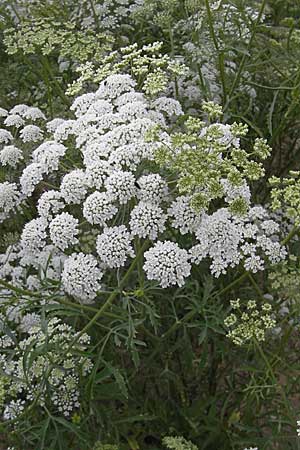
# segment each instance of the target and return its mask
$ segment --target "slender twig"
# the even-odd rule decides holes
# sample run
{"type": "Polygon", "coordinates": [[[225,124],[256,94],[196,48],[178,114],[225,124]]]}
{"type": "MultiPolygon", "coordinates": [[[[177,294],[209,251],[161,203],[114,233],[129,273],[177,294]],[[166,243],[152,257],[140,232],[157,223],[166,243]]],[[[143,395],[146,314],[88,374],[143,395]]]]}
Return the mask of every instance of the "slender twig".
{"type": "Polygon", "coordinates": [[[255,37],[257,28],[261,20],[266,4],[266,0],[263,0],[261,6],[260,10],[254,25],[247,47],[246,51],[244,53],[240,64],[234,80],[229,93],[227,102],[224,107],[224,113],[227,109],[232,99],[233,94],[236,88],[238,87],[243,70],[250,51],[253,42],[255,37]]]}
{"type": "Polygon", "coordinates": [[[218,56],[218,64],[221,80],[223,95],[223,100],[224,104],[226,104],[227,98],[227,94],[225,76],[224,54],[224,53],[220,48],[215,31],[213,19],[210,6],[209,0],[205,0],[206,9],[208,17],[209,28],[211,37],[216,51],[218,56]]]}

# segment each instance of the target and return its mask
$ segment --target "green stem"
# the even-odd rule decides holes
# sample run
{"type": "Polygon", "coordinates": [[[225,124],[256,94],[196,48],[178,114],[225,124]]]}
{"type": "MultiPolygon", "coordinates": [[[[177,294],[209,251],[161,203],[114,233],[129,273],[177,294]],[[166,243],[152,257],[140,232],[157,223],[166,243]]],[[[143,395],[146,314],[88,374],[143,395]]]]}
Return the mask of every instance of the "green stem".
{"type": "MultiPolygon", "coordinates": [[[[187,322],[195,316],[199,312],[196,310],[191,310],[181,319],[173,323],[173,324],[161,337],[162,340],[166,340],[174,331],[184,323],[187,322]]],[[[211,297],[212,299],[220,295],[221,295],[230,290],[236,285],[237,285],[247,277],[247,272],[245,272],[238,278],[232,282],[225,288],[220,291],[217,292],[211,297]]],[[[160,350],[160,346],[159,346],[154,349],[147,362],[150,362],[156,355],[160,350]]]]}
{"type": "Polygon", "coordinates": [[[227,110],[232,99],[233,94],[235,90],[239,84],[242,73],[247,59],[251,49],[251,47],[255,37],[257,28],[261,20],[266,4],[266,0],[263,0],[261,6],[257,19],[254,25],[252,33],[245,52],[244,53],[239,67],[232,85],[229,93],[227,102],[224,107],[223,111],[225,112],[227,110]]]}
{"type": "Polygon", "coordinates": [[[281,241],[281,245],[285,245],[297,234],[299,230],[299,226],[294,226],[293,228],[286,237],[287,238],[285,238],[281,241]]]}
{"type": "Polygon", "coordinates": [[[64,103],[69,108],[71,104],[69,100],[66,96],[64,91],[61,86],[58,82],[52,70],[51,64],[50,64],[48,59],[45,55],[42,59],[42,63],[45,70],[49,75],[49,81],[53,83],[57,90],[57,92],[60,97],[64,103]]]}
{"type": "Polygon", "coordinates": [[[251,283],[258,295],[261,299],[261,300],[265,301],[266,300],[263,294],[263,293],[256,282],[251,273],[247,272],[247,275],[251,283]]]}
{"type": "Polygon", "coordinates": [[[210,7],[209,0],[205,0],[206,9],[208,17],[209,27],[211,37],[216,51],[218,56],[218,63],[221,80],[223,95],[223,100],[224,104],[226,104],[227,98],[227,94],[225,76],[224,54],[224,52],[220,50],[216,34],[215,35],[214,24],[213,19],[210,7]]]}
{"type": "Polygon", "coordinates": [[[41,295],[32,291],[16,287],[9,283],[1,279],[0,280],[0,285],[20,295],[35,297],[41,298],[41,295]]]}
{"type": "Polygon", "coordinates": [[[127,280],[133,271],[139,259],[143,253],[145,249],[148,244],[147,240],[141,247],[139,251],[134,259],[131,264],[128,270],[120,282],[118,289],[112,292],[106,301],[103,305],[93,317],[83,328],[76,336],[71,342],[67,349],[64,353],[64,356],[69,352],[72,347],[80,338],[83,334],[87,332],[92,325],[103,315],[104,315],[105,311],[109,308],[116,297],[120,292],[125,284],[127,280]]]}
{"type": "Polygon", "coordinates": [[[201,68],[199,64],[197,64],[197,69],[199,80],[199,82],[202,94],[205,101],[209,100],[208,99],[207,92],[207,87],[204,81],[204,79],[202,73],[201,68]]]}
{"type": "MultiPolygon", "coordinates": [[[[98,313],[99,310],[96,308],[91,306],[80,304],[75,303],[64,300],[58,297],[53,300],[61,304],[78,310],[79,309],[84,311],[98,313]]],[[[108,312],[105,312],[103,315],[109,318],[122,320],[122,317],[116,314],[108,312]]]]}
{"type": "Polygon", "coordinates": [[[296,86],[291,87],[287,86],[277,86],[271,87],[273,86],[262,85],[254,82],[248,81],[247,80],[246,85],[248,85],[260,88],[267,90],[282,91],[291,91],[297,88],[299,88],[299,84],[296,86]]]}
{"type": "MultiPolygon", "coordinates": [[[[137,264],[138,271],[138,275],[140,287],[140,289],[144,290],[144,273],[141,260],[139,260],[137,264]]],[[[136,237],[135,240],[135,250],[136,254],[138,253],[141,246],[140,239],[136,237]]]]}
{"type": "Polygon", "coordinates": [[[295,423],[295,418],[291,413],[291,409],[283,387],[281,383],[280,382],[278,383],[272,367],[268,360],[268,359],[265,354],[258,341],[255,338],[255,344],[266,366],[267,367],[273,382],[275,386],[279,388],[283,401],[284,405],[285,403],[287,413],[292,423],[295,423]]]}
{"type": "Polygon", "coordinates": [[[248,272],[245,271],[242,275],[233,281],[227,286],[220,291],[218,291],[211,297],[214,298],[218,296],[222,295],[227,292],[231,290],[234,286],[238,285],[248,276],[248,272]]]}
{"type": "Polygon", "coordinates": [[[89,0],[89,4],[90,4],[94,20],[96,27],[96,31],[99,32],[100,26],[99,18],[96,12],[93,0],[89,0]]]}

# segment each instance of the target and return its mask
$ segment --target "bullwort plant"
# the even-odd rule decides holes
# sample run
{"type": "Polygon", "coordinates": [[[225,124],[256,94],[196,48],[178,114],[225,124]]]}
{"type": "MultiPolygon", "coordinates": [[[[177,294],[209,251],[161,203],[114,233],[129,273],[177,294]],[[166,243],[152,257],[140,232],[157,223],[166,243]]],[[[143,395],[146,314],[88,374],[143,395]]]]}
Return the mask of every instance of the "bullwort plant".
{"type": "Polygon", "coordinates": [[[54,0],[46,2],[19,0],[2,2],[0,13],[2,69],[0,80],[0,411],[1,448],[19,450],[201,450],[296,450],[299,446],[299,241],[300,207],[298,159],[299,29],[299,8],[292,2],[263,1],[149,0],[84,0],[77,2],[54,0]]]}

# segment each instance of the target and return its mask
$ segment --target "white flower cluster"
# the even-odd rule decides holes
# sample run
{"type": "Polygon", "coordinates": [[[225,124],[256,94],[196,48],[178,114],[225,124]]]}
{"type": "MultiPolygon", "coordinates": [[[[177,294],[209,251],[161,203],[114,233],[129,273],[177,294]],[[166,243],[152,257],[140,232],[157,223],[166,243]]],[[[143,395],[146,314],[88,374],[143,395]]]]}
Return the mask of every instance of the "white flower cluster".
{"type": "Polygon", "coordinates": [[[115,206],[110,198],[106,193],[96,191],[88,196],[84,203],[83,208],[83,215],[88,222],[92,224],[98,224],[104,227],[110,219],[112,219],[119,209],[115,206]]]}
{"type": "Polygon", "coordinates": [[[230,205],[232,202],[238,198],[240,198],[244,199],[247,205],[250,205],[251,195],[250,189],[246,182],[245,181],[241,184],[243,185],[236,186],[232,185],[228,180],[225,179],[221,180],[221,181],[225,194],[224,200],[230,205]]]}
{"type": "Polygon", "coordinates": [[[167,199],[168,195],[168,186],[166,181],[158,174],[151,174],[149,175],[145,175],[139,178],[137,184],[138,182],[138,191],[137,195],[140,200],[146,201],[150,201],[155,203],[159,203],[167,199]]]}
{"type": "Polygon", "coordinates": [[[149,280],[157,280],[163,288],[165,288],[171,285],[175,285],[184,286],[185,278],[190,275],[191,267],[189,260],[189,256],[186,250],[180,248],[176,243],[169,241],[161,242],[159,241],[149,250],[145,254],[145,260],[144,269],[149,280]]]}
{"type": "Polygon", "coordinates": [[[43,136],[43,133],[39,126],[33,125],[26,125],[20,132],[20,136],[23,142],[37,142],[41,140],[43,136]]]}
{"type": "Polygon", "coordinates": [[[168,214],[171,219],[171,223],[173,228],[179,229],[181,234],[183,235],[190,232],[191,233],[195,232],[201,222],[201,214],[197,214],[195,210],[190,206],[190,198],[187,196],[178,196],[171,204],[168,210],[168,214]]]}
{"type": "Polygon", "coordinates": [[[286,252],[279,242],[276,233],[278,233],[278,225],[272,220],[268,219],[268,213],[263,207],[252,207],[246,216],[235,216],[226,208],[222,208],[211,215],[203,214],[201,222],[195,232],[198,242],[190,251],[191,258],[192,262],[199,264],[203,259],[208,257],[212,260],[210,268],[212,273],[217,277],[221,274],[226,272],[229,267],[236,267],[242,260],[245,269],[254,272],[264,269],[264,263],[263,254],[267,256],[271,263],[276,263],[285,258],[286,252]]]}
{"type": "Polygon", "coordinates": [[[42,144],[34,150],[32,154],[32,158],[34,163],[40,164],[43,168],[43,172],[46,173],[54,171],[58,169],[59,165],[60,158],[63,157],[66,151],[66,147],[63,145],[54,141],[49,141],[42,144]]]}
{"type": "Polygon", "coordinates": [[[60,189],[61,194],[65,201],[64,202],[77,204],[81,203],[84,199],[88,190],[89,184],[89,180],[86,175],[85,171],[77,169],[65,175],[62,181],[60,189]]]}
{"type": "Polygon", "coordinates": [[[22,151],[15,146],[14,145],[10,145],[8,146],[4,146],[0,152],[0,163],[4,166],[10,166],[14,168],[16,167],[19,162],[23,159],[23,156],[22,151]]]}
{"type": "Polygon", "coordinates": [[[16,399],[18,400],[12,400],[6,405],[4,409],[3,416],[4,420],[13,420],[15,419],[24,411],[25,407],[25,401],[20,399],[16,399]]]}
{"type": "Polygon", "coordinates": [[[18,190],[16,183],[3,182],[5,183],[0,183],[0,222],[7,218],[11,212],[17,208],[21,202],[22,197],[18,190]]]}
{"type": "Polygon", "coordinates": [[[159,234],[165,232],[165,224],[167,217],[162,208],[153,203],[147,202],[139,202],[137,206],[135,206],[131,212],[130,217],[130,222],[129,222],[132,234],[141,238],[149,238],[152,240],[156,240],[159,234]]]}
{"type": "Polygon", "coordinates": [[[91,255],[86,255],[82,253],[74,253],[66,259],[62,275],[62,281],[63,287],[67,293],[77,298],[79,302],[86,303],[90,303],[96,296],[101,287],[100,282],[103,275],[102,271],[98,267],[96,258],[91,255]]]}
{"type": "Polygon", "coordinates": [[[57,191],[53,190],[49,190],[49,191],[44,192],[41,196],[38,201],[38,207],[37,205],[39,215],[47,220],[51,219],[55,214],[61,211],[64,207],[64,202],[61,193],[57,191]]]}
{"type": "Polygon", "coordinates": [[[21,190],[22,194],[26,196],[30,196],[39,182],[42,181],[44,172],[43,168],[40,164],[36,163],[33,163],[29,165],[24,169],[20,179],[21,190]]]}
{"type": "Polygon", "coordinates": [[[71,245],[75,245],[78,241],[77,237],[78,233],[78,220],[68,213],[63,212],[55,217],[49,224],[50,238],[54,245],[61,250],[67,249],[71,245]]]}
{"type": "Polygon", "coordinates": [[[35,255],[38,250],[42,249],[45,245],[47,222],[42,218],[38,218],[32,220],[25,225],[21,237],[20,244],[23,253],[27,256],[32,254],[35,255]]]}
{"type": "MultiPolygon", "coordinates": [[[[229,208],[221,208],[211,213],[203,210],[196,212],[190,205],[191,197],[178,194],[176,180],[167,178],[163,171],[155,164],[154,155],[159,143],[148,142],[148,132],[162,125],[164,131],[159,131],[159,138],[164,145],[170,144],[173,138],[167,133],[169,120],[183,113],[180,104],[175,100],[164,97],[148,100],[146,96],[135,91],[135,81],[128,75],[111,75],[102,82],[96,92],[76,97],[71,110],[75,112],[76,119],[52,121],[50,128],[54,130],[54,139],[49,137],[32,153],[32,162],[23,172],[20,182],[24,195],[30,195],[39,181],[44,175],[57,170],[67,151],[67,143],[61,143],[72,136],[72,151],[77,152],[83,162],[62,176],[58,189],[43,192],[38,202],[39,217],[26,224],[21,237],[19,259],[2,269],[19,284],[24,276],[27,284],[35,288],[39,285],[39,279],[32,271],[41,265],[51,278],[62,282],[62,288],[79,302],[88,303],[96,300],[97,294],[101,287],[100,280],[105,277],[105,270],[125,267],[135,255],[133,239],[138,249],[140,240],[147,239],[151,246],[144,256],[145,260],[144,269],[148,279],[157,281],[162,287],[177,285],[182,286],[190,273],[192,264],[200,264],[205,258],[211,261],[211,271],[216,277],[241,263],[246,269],[255,272],[264,268],[266,256],[271,263],[276,263],[285,257],[285,251],[279,242],[279,228],[262,207],[251,207],[250,190],[246,183],[237,186],[231,185],[226,179],[222,181],[225,202],[229,208]],[[241,197],[248,206],[248,213],[244,216],[232,215],[230,204],[241,197]],[[185,241],[180,237],[188,234],[187,246],[177,244],[185,241]],[[30,278],[24,275],[24,270],[30,266],[30,278]]],[[[239,143],[229,125],[216,124],[198,131],[200,135],[206,132],[208,137],[216,133],[222,148],[232,145],[238,149],[239,143]]],[[[8,211],[15,203],[6,201],[8,211]]]]}
{"type": "Polygon", "coordinates": [[[3,330],[0,334],[0,359],[2,372],[7,378],[3,416],[4,420],[16,419],[34,400],[40,406],[46,405],[51,410],[66,417],[70,416],[71,412],[80,406],[79,399],[79,378],[87,375],[91,369],[91,361],[85,356],[79,354],[86,349],[91,339],[87,334],[80,335],[71,350],[68,348],[71,342],[76,338],[77,334],[70,325],[64,324],[57,318],[50,318],[46,326],[41,327],[41,318],[36,314],[29,314],[24,317],[20,325],[21,339],[17,342],[14,331],[10,338],[3,330]],[[47,383],[44,382],[44,378],[47,374],[47,383]],[[39,352],[43,346],[43,353],[39,352]]]}
{"type": "Polygon", "coordinates": [[[133,197],[134,197],[136,193],[136,189],[135,184],[136,180],[134,176],[131,172],[121,171],[115,171],[105,180],[105,185],[108,195],[115,201],[119,201],[120,204],[124,204],[128,201],[133,197]]]}
{"type": "Polygon", "coordinates": [[[109,30],[114,29],[120,26],[131,22],[131,17],[136,10],[144,3],[144,0],[103,0],[103,1],[95,3],[94,7],[95,13],[87,15],[86,17],[83,17],[82,24],[83,27],[91,27],[94,23],[94,14],[96,16],[101,23],[101,27],[105,30],[109,30]]]}
{"type": "Polygon", "coordinates": [[[13,140],[13,136],[9,131],[4,129],[0,129],[0,143],[3,144],[3,143],[6,144],[12,141],[13,140]]]}
{"type": "Polygon", "coordinates": [[[116,268],[124,266],[128,257],[134,257],[134,252],[131,243],[131,238],[129,233],[124,225],[118,226],[104,229],[102,234],[98,235],[97,240],[96,248],[100,259],[104,264],[110,268],[116,268]]]}
{"type": "Polygon", "coordinates": [[[0,207],[0,222],[9,217],[15,210],[18,205],[26,199],[26,197],[31,196],[37,185],[42,180],[44,176],[58,169],[59,160],[65,153],[66,149],[63,145],[53,141],[46,141],[34,150],[31,145],[43,139],[44,133],[43,126],[46,118],[40,109],[35,107],[31,107],[23,104],[19,104],[12,108],[9,112],[1,109],[0,119],[9,130],[2,128],[0,130],[0,165],[6,168],[11,167],[14,171],[7,171],[7,178],[10,182],[1,183],[0,189],[4,192],[0,196],[4,205],[5,214],[3,214],[0,207]],[[12,176],[19,173],[19,169],[23,170],[21,176],[12,183],[12,176]],[[31,122],[38,122],[38,124],[31,122]]]}

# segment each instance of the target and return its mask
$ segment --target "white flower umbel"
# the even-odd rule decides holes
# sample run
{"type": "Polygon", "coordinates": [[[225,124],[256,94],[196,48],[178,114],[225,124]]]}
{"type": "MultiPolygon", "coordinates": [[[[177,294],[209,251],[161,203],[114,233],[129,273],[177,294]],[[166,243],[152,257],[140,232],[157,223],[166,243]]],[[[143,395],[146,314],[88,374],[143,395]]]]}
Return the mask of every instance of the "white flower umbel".
{"type": "Polygon", "coordinates": [[[6,144],[12,141],[13,141],[13,137],[11,133],[8,130],[4,129],[0,129],[0,144],[4,143],[6,144]]]}
{"type": "Polygon", "coordinates": [[[52,171],[58,170],[60,160],[65,154],[67,150],[65,146],[61,144],[54,141],[47,141],[42,144],[37,148],[36,148],[32,154],[33,162],[38,164],[43,167],[43,170],[46,174],[52,171]]]}
{"type": "Polygon", "coordinates": [[[96,188],[97,189],[101,189],[104,183],[104,182],[112,171],[112,168],[108,162],[104,160],[100,160],[96,162],[94,162],[94,161],[89,164],[87,164],[86,175],[90,181],[91,182],[91,186],[96,188]]]}
{"type": "Polygon", "coordinates": [[[9,213],[13,210],[20,204],[22,196],[19,192],[16,184],[14,183],[5,182],[0,184],[0,221],[2,221],[8,217],[9,213]]]}
{"type": "Polygon", "coordinates": [[[76,117],[79,117],[86,113],[91,105],[94,103],[95,99],[95,93],[88,93],[77,97],[74,101],[70,108],[75,113],[76,117]]]}
{"type": "Polygon", "coordinates": [[[106,162],[105,160],[109,155],[112,149],[107,143],[106,141],[102,141],[99,139],[89,141],[85,146],[84,145],[81,149],[83,156],[83,160],[84,164],[87,168],[91,166],[96,163],[96,164],[106,162]]]}
{"type": "Polygon", "coordinates": [[[25,122],[23,118],[20,116],[16,114],[12,114],[12,115],[7,116],[4,122],[4,126],[5,125],[8,127],[12,127],[19,128],[22,126],[24,126],[25,122]]]}
{"type": "Polygon", "coordinates": [[[63,209],[65,205],[62,196],[60,192],[54,190],[50,190],[43,193],[39,199],[37,207],[39,215],[49,221],[52,217],[63,209]]]}
{"type": "Polygon", "coordinates": [[[8,165],[14,168],[23,158],[24,160],[22,151],[13,145],[8,145],[10,146],[4,146],[2,150],[0,152],[0,163],[4,166],[8,165]]]}
{"type": "Polygon", "coordinates": [[[34,121],[39,120],[46,120],[46,118],[44,114],[39,108],[35,107],[28,107],[24,112],[23,114],[22,114],[25,119],[34,121]]]}
{"type": "Polygon", "coordinates": [[[164,113],[168,115],[169,117],[182,115],[183,113],[182,107],[178,101],[174,99],[166,97],[161,97],[153,101],[152,105],[156,110],[164,113]]]}
{"type": "Polygon", "coordinates": [[[17,419],[17,418],[24,410],[25,406],[25,401],[20,399],[16,399],[18,400],[11,400],[9,404],[7,404],[4,410],[3,415],[4,420],[12,420],[17,419]]]}
{"type": "Polygon", "coordinates": [[[134,120],[140,118],[142,118],[148,115],[147,105],[148,107],[148,105],[142,102],[131,102],[120,107],[119,109],[119,113],[122,120],[134,120]]]}
{"type": "Polygon", "coordinates": [[[87,111],[87,114],[93,114],[100,117],[101,116],[108,114],[112,114],[113,112],[113,105],[109,102],[101,99],[93,102],[90,106],[87,111]]]}
{"type": "Polygon", "coordinates": [[[136,188],[135,186],[136,180],[134,176],[131,172],[123,171],[114,171],[105,181],[105,186],[110,197],[115,201],[119,201],[120,204],[124,204],[128,202],[136,193],[136,188]]]}
{"type": "Polygon", "coordinates": [[[97,295],[97,291],[101,289],[100,281],[103,275],[103,273],[98,267],[96,258],[94,256],[81,253],[74,253],[68,257],[64,264],[64,267],[62,275],[62,281],[63,289],[70,295],[76,298],[81,303],[91,303],[97,295]]]}
{"type": "Polygon", "coordinates": [[[37,328],[35,327],[39,327],[41,323],[41,318],[38,314],[34,313],[26,313],[22,318],[20,324],[20,329],[22,332],[29,333],[30,335],[31,330],[37,328]]]}
{"type": "Polygon", "coordinates": [[[251,194],[250,189],[246,182],[245,181],[239,186],[235,186],[231,184],[228,180],[224,179],[222,180],[221,181],[222,185],[225,192],[225,201],[230,204],[231,203],[235,200],[239,198],[241,198],[245,200],[245,201],[248,205],[250,204],[251,194]]]}
{"type": "MultiPolygon", "coordinates": [[[[234,216],[227,208],[222,208],[211,215],[203,214],[201,222],[196,231],[196,235],[199,243],[190,249],[191,261],[198,264],[206,257],[211,259],[211,271],[216,277],[226,273],[229,267],[236,267],[242,260],[246,270],[250,270],[254,273],[264,268],[264,255],[268,258],[271,263],[277,263],[286,257],[286,249],[279,243],[278,234],[270,237],[265,233],[264,226],[265,220],[268,216],[265,210],[255,207],[249,209],[249,213],[244,216],[234,216]]],[[[265,228],[275,232],[276,228],[267,219],[267,224],[265,228]]]]}
{"type": "Polygon", "coordinates": [[[40,181],[42,181],[44,173],[44,167],[37,163],[33,163],[25,167],[25,168],[20,178],[20,180],[21,190],[24,195],[29,196],[32,194],[35,188],[40,181]]]}
{"type": "Polygon", "coordinates": [[[67,213],[61,213],[52,220],[49,225],[50,234],[50,238],[54,245],[61,250],[65,250],[70,246],[78,243],[77,234],[78,236],[78,219],[74,218],[71,214],[67,213]]]}
{"type": "Polygon", "coordinates": [[[76,169],[67,174],[63,177],[62,182],[60,188],[61,193],[64,199],[68,203],[80,204],[85,198],[91,183],[85,171],[80,169],[76,169]]]}
{"type": "Polygon", "coordinates": [[[196,232],[199,244],[193,247],[190,252],[193,262],[198,263],[208,256],[213,259],[210,267],[212,273],[217,277],[222,273],[226,273],[228,266],[237,266],[242,258],[242,254],[239,250],[239,245],[244,242],[243,229],[239,220],[233,216],[227,209],[223,208],[213,214],[209,215],[204,214],[201,223],[196,232]]]}
{"type": "Polygon", "coordinates": [[[98,224],[96,225],[106,226],[108,221],[114,217],[118,210],[116,206],[114,206],[108,194],[104,192],[99,192],[97,191],[87,197],[83,205],[83,215],[88,222],[92,224],[98,224]]]}
{"type": "Polygon", "coordinates": [[[49,133],[54,133],[58,127],[58,126],[62,125],[65,121],[64,119],[60,118],[56,118],[52,120],[48,122],[47,121],[46,128],[49,133]]]}
{"type": "Polygon", "coordinates": [[[132,91],[133,92],[128,92],[123,94],[113,101],[115,105],[120,107],[128,103],[135,102],[140,102],[147,103],[147,100],[143,93],[132,91]]]}
{"type": "Polygon", "coordinates": [[[67,140],[69,136],[73,134],[73,131],[74,125],[76,121],[74,120],[65,120],[59,124],[54,126],[58,125],[57,126],[54,132],[54,140],[58,142],[67,140]]]}
{"type": "Polygon", "coordinates": [[[157,239],[159,233],[163,233],[165,230],[165,224],[167,217],[163,210],[159,206],[149,202],[141,202],[131,211],[130,218],[130,227],[132,234],[137,236],[141,238],[149,238],[153,240],[157,239]]]}
{"type": "Polygon", "coordinates": [[[43,132],[38,126],[34,125],[26,125],[20,132],[20,138],[21,138],[23,142],[36,142],[40,141],[43,137],[43,132]]]}
{"type": "Polygon", "coordinates": [[[9,112],[5,109],[0,107],[0,116],[1,118],[6,117],[7,117],[8,113],[9,112]]]}
{"type": "Polygon", "coordinates": [[[190,205],[190,197],[186,196],[180,196],[175,200],[173,201],[168,209],[168,214],[171,219],[171,223],[174,228],[179,229],[180,233],[184,235],[184,234],[189,233],[194,233],[197,228],[200,224],[201,220],[201,213],[197,213],[190,205]]]}
{"type": "Polygon", "coordinates": [[[16,334],[20,339],[9,339],[4,330],[0,331],[1,369],[4,376],[8,378],[7,384],[7,392],[4,399],[4,420],[15,419],[24,411],[34,403],[41,407],[47,406],[51,411],[54,407],[56,414],[69,417],[74,410],[79,407],[79,380],[90,372],[92,365],[89,357],[84,355],[90,342],[89,336],[85,333],[79,336],[77,332],[69,325],[62,323],[60,319],[52,316],[49,321],[47,315],[43,320],[43,326],[41,326],[41,319],[34,313],[25,315],[16,334]],[[6,353],[4,348],[10,348],[11,354],[6,353]],[[30,365],[24,365],[25,360],[30,361],[30,365]],[[44,376],[47,371],[47,384],[44,376]],[[14,399],[10,400],[12,392],[14,399]],[[72,341],[72,349],[69,348],[72,341]]]}
{"type": "Polygon", "coordinates": [[[257,237],[257,246],[260,247],[267,256],[271,262],[272,264],[276,264],[280,262],[281,260],[285,259],[287,255],[287,251],[286,250],[278,241],[274,241],[274,240],[264,235],[257,237]]]}
{"type": "Polygon", "coordinates": [[[172,285],[184,286],[185,278],[190,275],[191,267],[188,253],[185,249],[181,249],[178,244],[170,241],[165,241],[163,242],[159,241],[152,248],[145,252],[144,256],[145,258],[145,262],[143,267],[149,280],[157,280],[162,288],[166,288],[172,285]]]}
{"type": "Polygon", "coordinates": [[[96,246],[97,252],[102,262],[110,268],[124,267],[128,257],[134,257],[134,252],[131,243],[131,238],[129,233],[124,225],[108,228],[104,229],[103,233],[98,236],[96,246]]]}
{"type": "Polygon", "coordinates": [[[20,245],[24,254],[31,254],[36,255],[45,245],[45,241],[47,236],[46,232],[47,226],[47,222],[42,218],[38,218],[32,220],[25,225],[21,236],[20,245]]]}
{"type": "Polygon", "coordinates": [[[28,105],[22,104],[17,104],[19,105],[15,105],[9,112],[9,114],[17,114],[23,117],[29,107],[28,105]]]}
{"type": "Polygon", "coordinates": [[[57,391],[52,394],[51,399],[52,403],[57,407],[58,411],[64,415],[64,416],[68,417],[74,409],[80,407],[79,398],[79,391],[75,388],[73,389],[67,388],[66,383],[68,385],[72,384],[76,387],[78,383],[78,379],[73,377],[68,379],[64,380],[66,384],[59,386],[58,385],[57,391]]]}
{"type": "Polygon", "coordinates": [[[116,99],[122,94],[133,91],[136,83],[129,75],[125,74],[115,74],[109,76],[103,81],[101,83],[99,88],[96,92],[97,98],[108,99],[116,99]]]}
{"type": "Polygon", "coordinates": [[[107,143],[110,147],[116,148],[120,146],[132,143],[143,138],[145,135],[156,123],[148,118],[141,118],[134,120],[128,124],[124,124],[117,127],[111,131],[107,132],[103,137],[103,138],[107,143]]]}
{"type": "Polygon", "coordinates": [[[148,175],[145,175],[139,178],[137,182],[138,187],[137,194],[138,198],[143,201],[149,201],[155,203],[159,203],[167,199],[168,193],[168,187],[166,181],[158,174],[152,174],[148,175]]]}
{"type": "Polygon", "coordinates": [[[137,142],[124,145],[119,147],[112,151],[110,155],[108,160],[112,167],[118,170],[127,169],[135,171],[138,166],[144,159],[153,160],[154,158],[154,154],[155,146],[150,143],[137,142]]]}

